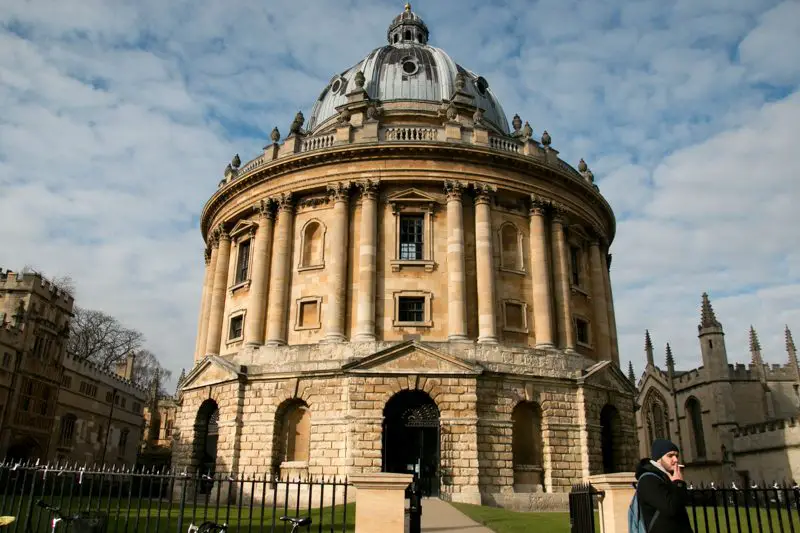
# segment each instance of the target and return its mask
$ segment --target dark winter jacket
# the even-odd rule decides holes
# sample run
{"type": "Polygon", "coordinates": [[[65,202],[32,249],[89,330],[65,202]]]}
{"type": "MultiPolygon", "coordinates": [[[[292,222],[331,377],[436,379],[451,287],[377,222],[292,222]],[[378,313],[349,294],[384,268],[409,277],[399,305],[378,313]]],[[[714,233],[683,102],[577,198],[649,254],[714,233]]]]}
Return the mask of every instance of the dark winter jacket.
{"type": "Polygon", "coordinates": [[[692,533],[691,523],[686,508],[689,499],[685,482],[681,481],[671,481],[667,474],[652,464],[649,459],[642,459],[637,468],[635,476],[638,483],[638,498],[644,523],[649,525],[656,511],[660,512],[649,533],[692,533]],[[657,475],[658,477],[648,475],[639,480],[644,472],[651,472],[657,475]]]}

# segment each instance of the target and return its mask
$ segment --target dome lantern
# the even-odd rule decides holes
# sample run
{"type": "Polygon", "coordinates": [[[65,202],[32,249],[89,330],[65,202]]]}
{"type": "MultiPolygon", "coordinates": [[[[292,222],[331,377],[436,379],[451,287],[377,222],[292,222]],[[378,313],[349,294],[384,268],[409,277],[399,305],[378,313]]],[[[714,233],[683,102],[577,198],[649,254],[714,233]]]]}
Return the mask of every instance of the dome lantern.
{"type": "Polygon", "coordinates": [[[421,18],[412,11],[410,3],[406,3],[404,11],[395,17],[389,27],[387,33],[387,39],[390,44],[413,43],[426,45],[429,37],[429,30],[421,18]]]}

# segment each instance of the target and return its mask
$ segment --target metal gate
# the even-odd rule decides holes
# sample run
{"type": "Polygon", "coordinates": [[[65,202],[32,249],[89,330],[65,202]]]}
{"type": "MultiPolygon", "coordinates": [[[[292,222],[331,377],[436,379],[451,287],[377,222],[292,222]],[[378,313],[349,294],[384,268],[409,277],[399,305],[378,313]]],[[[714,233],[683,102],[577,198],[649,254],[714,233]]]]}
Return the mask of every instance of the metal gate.
{"type": "Polygon", "coordinates": [[[573,485],[569,497],[570,527],[570,533],[595,533],[595,496],[602,493],[594,489],[589,483],[573,485]]]}
{"type": "Polygon", "coordinates": [[[417,480],[417,486],[422,496],[438,496],[440,488],[440,467],[440,435],[439,412],[435,404],[431,402],[408,407],[393,417],[384,419],[383,432],[383,470],[414,474],[417,480]],[[406,459],[401,466],[397,464],[398,456],[406,459]]]}
{"type": "Polygon", "coordinates": [[[405,423],[405,427],[409,429],[414,428],[420,429],[419,455],[420,459],[419,484],[419,490],[422,496],[438,496],[440,487],[439,479],[440,447],[440,434],[439,411],[435,404],[431,403],[408,409],[403,413],[402,419],[405,423]],[[427,433],[429,438],[434,438],[434,454],[426,454],[426,445],[430,448],[432,443],[424,441],[427,433]]]}

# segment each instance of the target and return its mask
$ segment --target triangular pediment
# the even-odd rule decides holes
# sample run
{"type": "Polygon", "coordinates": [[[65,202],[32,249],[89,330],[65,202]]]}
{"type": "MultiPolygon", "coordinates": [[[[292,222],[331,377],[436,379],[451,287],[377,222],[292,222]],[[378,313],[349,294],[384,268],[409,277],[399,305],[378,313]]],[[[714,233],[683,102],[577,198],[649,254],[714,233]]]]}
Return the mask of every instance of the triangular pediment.
{"type": "Polygon", "coordinates": [[[239,220],[229,234],[232,237],[236,237],[240,235],[248,233],[251,229],[255,231],[256,225],[253,221],[245,220],[239,220]]]}
{"type": "Polygon", "coordinates": [[[202,360],[191,370],[182,383],[181,389],[186,390],[220,383],[238,379],[246,374],[246,367],[234,364],[221,357],[213,355],[208,355],[202,360]]]}
{"type": "Polygon", "coordinates": [[[346,364],[341,368],[348,373],[365,373],[406,374],[467,375],[474,376],[482,373],[483,369],[480,365],[466,361],[454,356],[435,350],[430,347],[415,341],[407,341],[367,356],[357,361],[346,364]]]}
{"type": "Polygon", "coordinates": [[[415,188],[410,188],[393,194],[387,198],[387,202],[406,203],[429,203],[431,202],[438,203],[438,199],[427,193],[415,188]]]}
{"type": "Polygon", "coordinates": [[[587,385],[629,393],[635,396],[636,392],[635,386],[621,370],[610,361],[601,361],[586,369],[584,375],[578,380],[587,385]]]}

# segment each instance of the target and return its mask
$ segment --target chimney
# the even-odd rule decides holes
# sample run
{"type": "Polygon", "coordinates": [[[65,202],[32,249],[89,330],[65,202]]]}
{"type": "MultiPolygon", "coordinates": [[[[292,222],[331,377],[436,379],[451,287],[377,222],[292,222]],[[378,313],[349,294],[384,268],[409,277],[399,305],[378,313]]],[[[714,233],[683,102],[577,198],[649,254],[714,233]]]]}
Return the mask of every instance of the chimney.
{"type": "Polygon", "coordinates": [[[134,372],[135,355],[133,352],[129,352],[124,361],[120,362],[117,372],[119,376],[127,380],[132,381],[134,372]]]}

